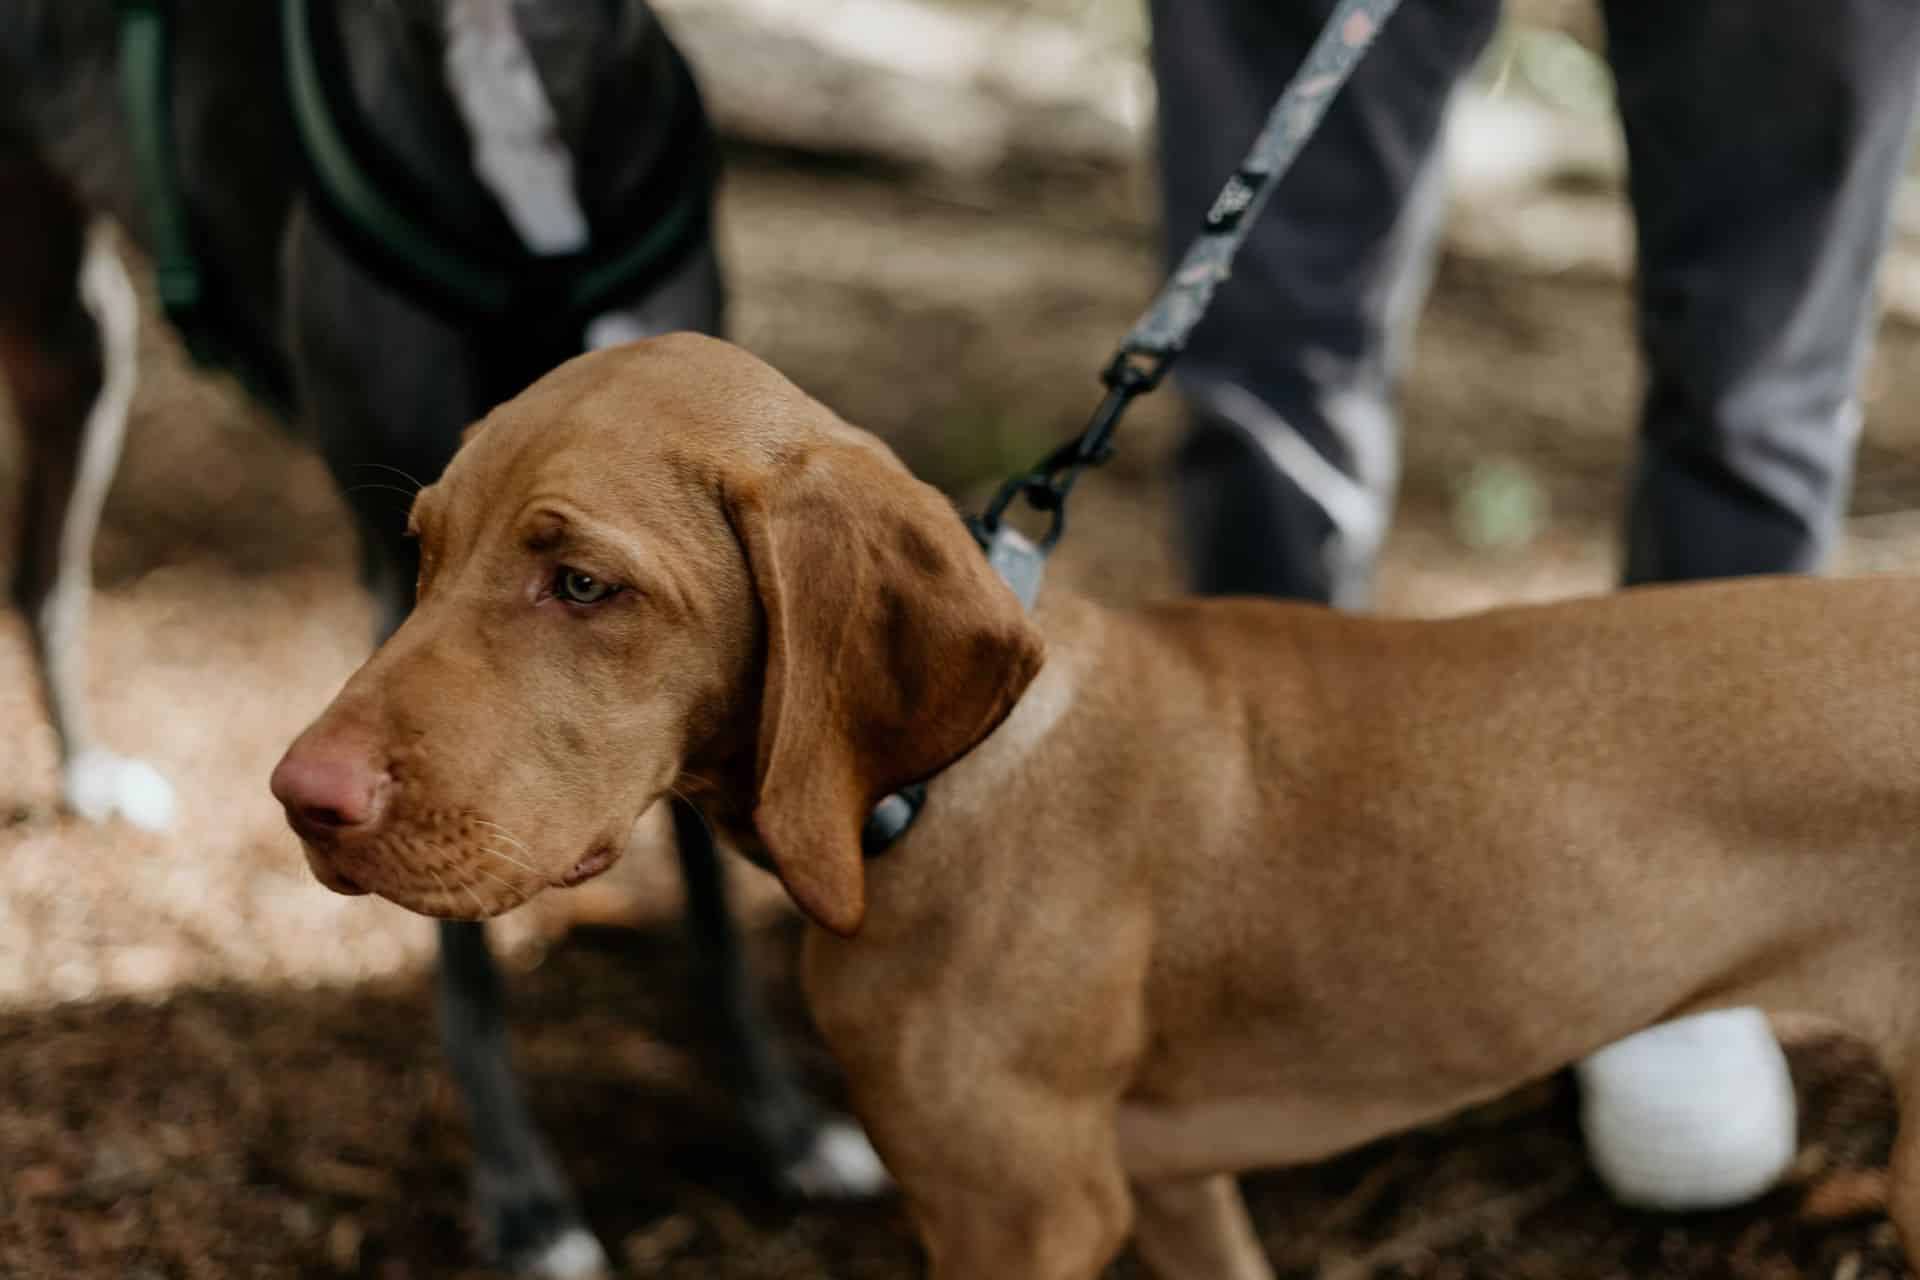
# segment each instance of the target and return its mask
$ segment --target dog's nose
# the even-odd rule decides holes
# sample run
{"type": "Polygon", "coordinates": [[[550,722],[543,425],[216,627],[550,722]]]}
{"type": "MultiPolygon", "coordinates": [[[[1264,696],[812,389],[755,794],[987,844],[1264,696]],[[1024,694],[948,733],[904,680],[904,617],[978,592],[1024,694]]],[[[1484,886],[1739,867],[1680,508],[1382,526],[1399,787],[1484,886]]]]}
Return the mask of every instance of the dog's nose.
{"type": "Polygon", "coordinates": [[[387,790],[385,774],[364,757],[304,748],[297,744],[278,763],[269,782],[272,793],[284,807],[290,825],[305,839],[322,843],[338,835],[370,828],[379,822],[387,790]]]}

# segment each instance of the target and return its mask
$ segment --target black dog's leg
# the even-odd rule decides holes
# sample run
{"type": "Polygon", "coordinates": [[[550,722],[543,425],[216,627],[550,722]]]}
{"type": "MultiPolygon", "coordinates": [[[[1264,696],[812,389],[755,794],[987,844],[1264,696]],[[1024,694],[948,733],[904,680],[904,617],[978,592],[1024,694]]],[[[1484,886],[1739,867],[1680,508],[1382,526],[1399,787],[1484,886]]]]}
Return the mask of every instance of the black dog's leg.
{"type": "Polygon", "coordinates": [[[87,647],[94,538],[120,456],[137,369],[137,296],[116,252],[98,230],[89,235],[87,210],[0,101],[0,381],[10,393],[23,443],[23,475],[12,598],[30,622],[38,673],[60,746],[63,796],[68,810],[95,822],[117,815],[151,830],[169,825],[174,807],[171,787],[149,765],[103,750],[90,733],[87,691],[87,647]]]}
{"type": "MultiPolygon", "coordinates": [[[[522,1094],[508,1039],[506,993],[482,923],[443,921],[439,926],[438,1010],[443,1050],[467,1111],[474,1151],[471,1181],[476,1216],[489,1255],[509,1274],[552,1280],[581,1280],[610,1273],[604,1250],[585,1224],[567,1180],[549,1152],[522,1094]]],[[[389,543],[368,557],[369,585],[383,605],[381,636],[391,635],[405,616],[417,567],[414,543],[389,543]]]]}
{"type": "MultiPolygon", "coordinates": [[[[465,377],[466,347],[460,335],[437,325],[382,290],[304,220],[293,241],[295,350],[305,415],[360,530],[364,581],[376,603],[375,642],[391,637],[410,612],[418,568],[418,545],[403,535],[413,487],[436,478],[457,445],[460,428],[479,415],[465,377]]],[[[492,1257],[512,1274],[564,1280],[600,1275],[609,1270],[603,1249],[585,1227],[567,1183],[546,1148],[519,1087],[508,1043],[504,988],[481,923],[447,922],[439,930],[438,1008],[443,1048],[468,1116],[475,1155],[472,1181],[479,1232],[492,1257]]]]}
{"type": "MultiPolygon", "coordinates": [[[[474,1151],[471,1185],[484,1248],[508,1274],[551,1280],[582,1280],[611,1273],[607,1255],[585,1224],[567,1180],[546,1147],[521,1090],[508,1039],[506,993],[482,923],[443,920],[439,926],[438,1010],[443,1050],[467,1112],[474,1151]]],[[[382,605],[381,637],[391,634],[405,617],[416,567],[414,544],[386,541],[369,539],[368,584],[382,605]]]]}
{"type": "Polygon", "coordinates": [[[685,918],[696,954],[698,993],[723,1039],[725,1065],[747,1125],[774,1171],[806,1153],[821,1122],[820,1108],[800,1088],[751,988],[736,923],[729,908],[718,850],[703,819],[691,805],[676,797],[671,804],[675,838],[687,895],[685,918]]]}
{"type": "MultiPolygon", "coordinates": [[[[590,1276],[606,1269],[605,1253],[585,1226],[568,1185],[541,1138],[520,1089],[508,1045],[504,989],[481,923],[443,922],[440,926],[439,1012],[445,1052],[468,1110],[474,1147],[476,1208],[495,1258],[512,1273],[548,1277],[590,1276]]],[[[886,1186],[886,1175],[857,1126],[823,1111],[802,1088],[775,1038],[750,982],[714,842],[697,810],[675,799],[672,809],[676,841],[688,893],[686,917],[696,952],[701,1002],[717,1021],[726,1067],[750,1131],[781,1191],[808,1197],[870,1195],[886,1186]]]]}
{"type": "Polygon", "coordinates": [[[726,1067],[746,1123],[781,1193],[813,1199],[872,1195],[888,1184],[884,1171],[862,1132],[848,1120],[828,1115],[802,1088],[786,1055],[781,1051],[750,981],[734,916],[729,908],[718,852],[707,823],[693,806],[675,796],[671,803],[675,838],[687,893],[686,921],[695,947],[702,1007],[710,1011],[721,1037],[726,1067]]]}
{"type": "Polygon", "coordinates": [[[511,1273],[555,1278],[592,1277],[608,1270],[605,1252],[584,1225],[569,1188],[546,1149],[520,1091],[507,1039],[505,993],[481,923],[447,921],[440,924],[439,1010],[444,1050],[468,1110],[475,1156],[473,1181],[478,1213],[495,1258],[511,1273]]]}

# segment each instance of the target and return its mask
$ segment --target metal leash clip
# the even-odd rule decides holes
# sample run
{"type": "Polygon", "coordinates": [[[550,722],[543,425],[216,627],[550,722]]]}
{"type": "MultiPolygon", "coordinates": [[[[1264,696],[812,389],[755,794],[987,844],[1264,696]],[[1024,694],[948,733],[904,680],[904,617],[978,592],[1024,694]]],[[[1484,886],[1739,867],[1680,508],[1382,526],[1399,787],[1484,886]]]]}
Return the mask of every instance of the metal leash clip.
{"type": "Polygon", "coordinates": [[[1004,516],[1016,497],[1025,497],[1030,507],[1051,516],[1046,532],[1036,542],[1012,530],[1018,542],[1010,540],[1004,553],[1012,564],[1018,564],[1030,554],[1043,560],[1064,534],[1066,501],[1082,471],[1107,462],[1113,454],[1112,433],[1132,399],[1156,388],[1171,357],[1165,353],[1121,349],[1103,372],[1102,379],[1108,390],[1083,431],[1051,452],[1037,467],[1006,480],[980,516],[968,519],[969,526],[997,570],[1002,568],[993,551],[1009,527],[1004,516]]]}
{"type": "Polygon", "coordinates": [[[986,556],[989,565],[1016,595],[1024,611],[1031,612],[1035,605],[1043,579],[1047,552],[1044,548],[1010,523],[1003,521],[990,528],[981,517],[969,517],[968,526],[986,556]]]}

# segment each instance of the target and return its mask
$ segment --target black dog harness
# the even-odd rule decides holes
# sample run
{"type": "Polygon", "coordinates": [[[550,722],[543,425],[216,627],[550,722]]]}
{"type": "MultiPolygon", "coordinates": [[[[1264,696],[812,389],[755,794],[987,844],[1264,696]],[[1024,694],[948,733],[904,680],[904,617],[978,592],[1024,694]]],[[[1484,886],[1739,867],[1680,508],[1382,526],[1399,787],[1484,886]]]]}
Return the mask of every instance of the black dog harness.
{"type": "MultiPolygon", "coordinates": [[[[526,249],[502,216],[474,217],[447,208],[370,127],[350,83],[338,5],[329,0],[281,0],[281,47],[288,108],[295,123],[310,202],[324,224],[371,275],[410,300],[479,339],[506,363],[489,359],[490,374],[505,394],[584,348],[584,326],[596,316],[639,299],[686,262],[705,240],[718,155],[689,69],[669,45],[673,81],[665,153],[611,226],[597,227],[593,246],[576,253],[537,256],[526,249]]],[[[268,345],[237,331],[199,252],[199,235],[181,187],[172,121],[171,0],[120,0],[122,83],[162,307],[198,363],[230,369],[266,401],[283,410],[293,407],[291,375],[268,345]]]]}

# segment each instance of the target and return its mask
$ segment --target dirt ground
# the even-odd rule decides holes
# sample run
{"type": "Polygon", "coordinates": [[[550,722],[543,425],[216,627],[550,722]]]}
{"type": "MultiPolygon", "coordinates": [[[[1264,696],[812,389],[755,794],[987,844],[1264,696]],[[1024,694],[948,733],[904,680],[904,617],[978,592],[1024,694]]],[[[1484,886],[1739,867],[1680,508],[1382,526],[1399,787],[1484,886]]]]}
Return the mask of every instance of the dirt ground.
{"type": "MultiPolygon", "coordinates": [[[[169,835],[86,826],[57,812],[53,749],[17,616],[0,630],[0,822],[0,1275],[41,1277],[438,1276],[476,1274],[465,1212],[465,1126],[433,1045],[426,924],[382,903],[332,897],[309,879],[264,787],[273,759],[365,653],[371,618],[352,581],[350,536],[318,463],[218,384],[185,372],[171,338],[149,326],[147,371],[99,551],[91,666],[96,720],[105,742],[154,761],[179,787],[182,818],[169,835]]],[[[1017,178],[965,188],[743,153],[726,190],[723,232],[735,275],[735,335],[962,496],[1077,427],[1095,398],[1094,371],[1151,289],[1155,258],[1140,191],[1115,179],[1017,178]]],[[[1261,1231],[1283,1275],[1336,1277],[1893,1276],[1903,1273],[1882,1207],[1892,1108],[1883,1082],[1855,1044],[1801,1033],[1791,1049],[1806,1114],[1802,1156],[1787,1186],[1740,1212],[1659,1219],[1613,1207],[1582,1162],[1568,1083],[1555,1079],[1462,1118],[1316,1166],[1253,1179],[1261,1231]]],[[[742,1135],[712,1081],[668,871],[641,849],[611,882],[560,896],[497,927],[515,972],[517,1044],[531,1094],[598,1230],[633,1274],[713,1279],[914,1274],[915,1250],[894,1206],[802,1211],[773,1203],[744,1168],[742,1135]]],[[[1442,267],[1406,394],[1406,473],[1398,523],[1381,572],[1380,607],[1428,614],[1605,588],[1613,571],[1612,530],[1637,383],[1622,286],[1578,271],[1541,276],[1458,255],[1442,267]],[[1519,463],[1542,485],[1552,520],[1523,548],[1476,553],[1454,531],[1461,486],[1489,459],[1519,463]]],[[[1174,583],[1162,477],[1177,418],[1163,396],[1129,419],[1117,463],[1082,486],[1059,572],[1108,599],[1163,592],[1174,583]]],[[[1889,325],[1869,382],[1868,431],[1842,572],[1919,564],[1920,333],[1889,325]]],[[[831,1093],[832,1065],[808,1037],[789,974],[798,926],[756,873],[742,871],[761,971],[810,1072],[831,1093]]]]}

